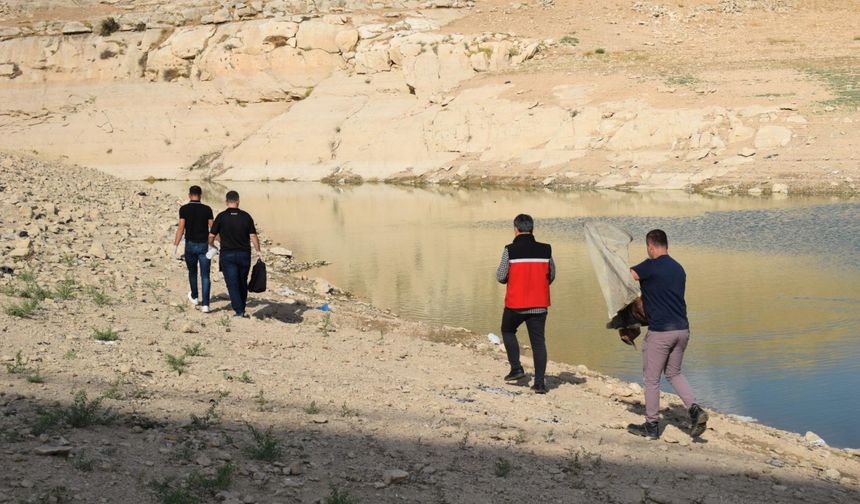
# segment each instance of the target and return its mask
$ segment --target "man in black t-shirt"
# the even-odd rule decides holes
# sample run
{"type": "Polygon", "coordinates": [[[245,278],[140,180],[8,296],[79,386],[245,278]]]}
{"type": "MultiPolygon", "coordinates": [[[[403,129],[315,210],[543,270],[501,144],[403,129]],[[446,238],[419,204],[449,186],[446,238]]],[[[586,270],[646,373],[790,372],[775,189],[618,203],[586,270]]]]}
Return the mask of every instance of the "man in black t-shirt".
{"type": "Polygon", "coordinates": [[[189,301],[194,305],[201,304],[201,312],[210,313],[209,304],[211,284],[210,277],[210,260],[206,255],[208,248],[208,239],[209,229],[213,222],[213,214],[211,208],[201,202],[202,190],[199,186],[195,185],[189,188],[189,202],[181,207],[179,211],[179,221],[174,241],[173,257],[177,258],[179,244],[184,233],[185,241],[184,256],[188,270],[190,289],[188,296],[189,301]],[[202,297],[198,298],[197,272],[198,264],[200,269],[202,297]]]}
{"type": "Polygon", "coordinates": [[[657,229],[649,232],[646,236],[648,259],[630,269],[634,280],[640,282],[645,313],[649,329],[644,341],[642,351],[645,388],[646,420],[645,424],[629,424],[628,432],[652,439],[659,438],[660,375],[664,374],[688,409],[691,421],[691,437],[699,437],[706,429],[708,414],[696,402],[695,396],[687,380],[681,372],[683,358],[690,336],[685,297],[686,274],[684,268],[668,254],[668,239],[664,231],[657,229]]]}
{"type": "Polygon", "coordinates": [[[220,242],[220,264],[235,315],[239,317],[247,317],[245,311],[248,292],[248,276],[251,266],[251,246],[252,242],[259,260],[262,256],[261,250],[253,218],[246,212],[239,209],[239,194],[235,191],[229,191],[226,195],[226,209],[218,214],[209,232],[208,243],[212,245],[217,236],[220,242]]]}

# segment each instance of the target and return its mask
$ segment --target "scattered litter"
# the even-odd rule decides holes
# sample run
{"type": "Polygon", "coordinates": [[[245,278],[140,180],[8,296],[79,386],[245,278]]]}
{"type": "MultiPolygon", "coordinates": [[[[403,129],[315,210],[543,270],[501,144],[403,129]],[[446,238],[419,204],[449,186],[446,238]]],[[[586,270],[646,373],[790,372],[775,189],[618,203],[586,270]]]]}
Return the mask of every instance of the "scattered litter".
{"type": "Polygon", "coordinates": [[[329,305],[330,304],[326,303],[317,308],[319,309],[318,310],[325,312],[329,312],[333,311],[329,305]]]}
{"type": "Polygon", "coordinates": [[[296,291],[293,290],[288,287],[284,287],[277,293],[279,294],[286,297],[291,297],[297,295],[296,291]]]}
{"type": "Polygon", "coordinates": [[[501,345],[501,341],[499,337],[493,333],[488,333],[487,337],[491,344],[497,345],[501,345]]]}

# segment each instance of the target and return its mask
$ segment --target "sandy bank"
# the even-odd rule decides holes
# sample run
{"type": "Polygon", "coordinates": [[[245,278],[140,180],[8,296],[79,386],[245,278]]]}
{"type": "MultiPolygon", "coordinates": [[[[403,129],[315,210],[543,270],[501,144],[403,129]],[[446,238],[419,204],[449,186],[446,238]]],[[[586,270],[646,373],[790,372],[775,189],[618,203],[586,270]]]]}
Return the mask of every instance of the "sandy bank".
{"type": "Polygon", "coordinates": [[[4,155],[0,159],[0,264],[14,268],[15,276],[1,275],[0,354],[9,370],[0,372],[1,502],[239,502],[254,503],[331,502],[332,488],[348,492],[361,502],[625,502],[690,503],[856,502],[860,497],[858,452],[814,446],[800,436],[716,414],[702,443],[693,443],[681,430],[685,419],[674,396],[665,395],[666,430],[661,441],[651,443],[628,435],[621,427],[642,417],[639,387],[579,367],[550,363],[547,397],[500,383],[507,366],[502,354],[468,332],[402,320],[305,279],[288,259],[271,257],[270,292],[253,297],[250,320],[229,319],[222,281],[214,274],[215,313],[205,315],[184,303],[185,266],[166,255],[177,202],[144,184],[128,183],[93,170],[4,155]],[[65,424],[99,420],[99,414],[64,415],[78,390],[117,413],[110,424],[73,427],[65,424]],[[335,308],[330,316],[314,308],[327,301],[335,308]],[[263,431],[257,444],[247,424],[263,431]],[[193,500],[167,500],[173,494],[193,500]],[[266,444],[265,428],[274,441],[266,444]]]}

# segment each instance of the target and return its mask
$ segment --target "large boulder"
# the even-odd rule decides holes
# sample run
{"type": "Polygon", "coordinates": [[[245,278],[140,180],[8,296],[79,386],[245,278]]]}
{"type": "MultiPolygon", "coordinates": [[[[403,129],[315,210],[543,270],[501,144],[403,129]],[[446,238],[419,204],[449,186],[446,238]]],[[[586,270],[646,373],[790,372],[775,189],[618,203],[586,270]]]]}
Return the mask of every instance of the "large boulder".
{"type": "Polygon", "coordinates": [[[768,125],[760,128],[756,134],[754,143],[757,149],[763,149],[779,147],[785,147],[791,140],[792,134],[791,130],[782,126],[768,125]]]}
{"type": "Polygon", "coordinates": [[[354,29],[347,30],[338,32],[335,38],[336,44],[341,53],[347,53],[355,50],[359,37],[358,31],[354,29]]]}
{"type": "Polygon", "coordinates": [[[340,51],[337,41],[337,35],[344,28],[320,21],[312,20],[300,23],[297,35],[297,44],[299,48],[307,50],[314,49],[319,49],[331,53],[336,53],[340,51]]]}

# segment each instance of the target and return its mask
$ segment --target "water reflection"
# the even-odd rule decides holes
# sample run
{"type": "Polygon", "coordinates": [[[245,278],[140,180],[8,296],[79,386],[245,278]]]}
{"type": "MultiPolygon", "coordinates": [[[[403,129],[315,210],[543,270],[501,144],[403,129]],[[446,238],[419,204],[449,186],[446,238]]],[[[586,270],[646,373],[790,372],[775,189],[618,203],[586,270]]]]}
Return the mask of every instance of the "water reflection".
{"type": "MultiPolygon", "coordinates": [[[[390,308],[403,316],[465,327],[481,332],[498,332],[504,291],[493,278],[502,248],[512,237],[511,218],[522,211],[536,216],[538,238],[553,244],[558,273],[547,330],[550,359],[575,363],[636,380],[641,366],[639,353],[619,343],[615,335],[605,329],[605,307],[585,249],[581,226],[587,219],[608,219],[641,237],[651,227],[661,227],[669,233],[671,253],[687,268],[692,341],[686,363],[689,377],[705,404],[748,415],[793,431],[814,430],[832,444],[860,446],[860,435],[850,424],[860,408],[854,397],[860,382],[860,346],[857,342],[860,314],[860,208],[856,202],[818,198],[769,198],[713,197],[679,192],[655,193],[512,191],[499,190],[415,189],[378,185],[338,188],[318,184],[238,183],[229,186],[242,194],[242,206],[254,215],[266,236],[293,249],[302,258],[325,259],[333,263],[318,274],[381,307],[390,308]]],[[[204,198],[218,209],[226,187],[209,185],[204,198]]],[[[181,196],[187,190],[186,183],[158,183],[159,187],[181,196]]],[[[644,244],[631,245],[631,261],[645,258],[644,244]]]]}

